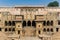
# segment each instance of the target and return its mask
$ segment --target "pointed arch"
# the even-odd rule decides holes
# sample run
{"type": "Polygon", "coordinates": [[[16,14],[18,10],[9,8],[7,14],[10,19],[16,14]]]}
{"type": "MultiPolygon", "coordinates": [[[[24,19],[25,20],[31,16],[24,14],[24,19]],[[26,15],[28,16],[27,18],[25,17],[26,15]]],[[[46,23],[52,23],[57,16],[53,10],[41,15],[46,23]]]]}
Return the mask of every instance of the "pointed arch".
{"type": "Polygon", "coordinates": [[[47,20],[47,26],[51,25],[50,24],[49,20],[48,22],[47,20]]]}
{"type": "Polygon", "coordinates": [[[11,26],[11,21],[9,21],[9,26],[11,26]]]}
{"type": "Polygon", "coordinates": [[[32,21],[32,26],[36,27],[36,22],[34,21],[32,21]]]}
{"type": "Polygon", "coordinates": [[[29,26],[31,26],[31,21],[28,21],[27,24],[29,26]]]}
{"type": "Polygon", "coordinates": [[[51,28],[51,32],[53,32],[53,28],[51,28]]]}
{"type": "Polygon", "coordinates": [[[43,31],[46,32],[46,28],[44,28],[43,31]]]}
{"type": "Polygon", "coordinates": [[[47,22],[45,21],[43,21],[43,25],[46,26],[47,22]]]}
{"type": "Polygon", "coordinates": [[[24,28],[25,25],[26,27],[26,21],[24,20],[22,24],[24,28]]]}
{"type": "Polygon", "coordinates": [[[47,30],[48,33],[50,31],[48,27],[47,30]]]}

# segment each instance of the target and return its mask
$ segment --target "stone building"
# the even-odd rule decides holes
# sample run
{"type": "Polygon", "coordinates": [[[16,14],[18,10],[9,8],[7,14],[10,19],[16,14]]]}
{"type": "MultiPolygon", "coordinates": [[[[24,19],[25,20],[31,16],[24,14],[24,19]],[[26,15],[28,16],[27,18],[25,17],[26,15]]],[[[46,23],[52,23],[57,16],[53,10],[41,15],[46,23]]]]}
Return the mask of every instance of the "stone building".
{"type": "Polygon", "coordinates": [[[19,38],[20,38],[24,39],[21,37],[39,37],[40,39],[47,40],[52,40],[52,39],[56,40],[60,40],[60,35],[59,37],[60,33],[59,35],[60,31],[60,7],[51,7],[37,6],[17,6],[13,7],[0,7],[0,39],[3,40],[19,40],[19,38]],[[55,34],[58,34],[58,36],[57,38],[55,34]]]}

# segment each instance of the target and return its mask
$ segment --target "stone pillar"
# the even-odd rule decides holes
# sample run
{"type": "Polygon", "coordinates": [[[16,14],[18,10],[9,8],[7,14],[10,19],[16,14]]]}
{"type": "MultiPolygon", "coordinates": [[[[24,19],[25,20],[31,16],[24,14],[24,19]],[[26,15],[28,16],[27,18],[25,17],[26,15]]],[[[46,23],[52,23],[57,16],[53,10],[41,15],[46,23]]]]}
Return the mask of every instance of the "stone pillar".
{"type": "Polygon", "coordinates": [[[22,37],[22,30],[20,30],[20,34],[22,37]]]}
{"type": "Polygon", "coordinates": [[[38,30],[36,30],[36,36],[38,36],[38,30]]]}

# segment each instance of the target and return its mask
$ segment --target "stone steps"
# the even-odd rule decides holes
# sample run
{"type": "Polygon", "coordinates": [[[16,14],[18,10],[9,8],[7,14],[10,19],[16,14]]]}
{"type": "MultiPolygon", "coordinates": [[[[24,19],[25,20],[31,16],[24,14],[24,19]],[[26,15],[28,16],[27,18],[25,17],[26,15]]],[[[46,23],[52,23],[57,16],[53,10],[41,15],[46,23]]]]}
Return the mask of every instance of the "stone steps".
{"type": "Polygon", "coordinates": [[[42,40],[37,37],[20,37],[20,40],[42,40]]]}

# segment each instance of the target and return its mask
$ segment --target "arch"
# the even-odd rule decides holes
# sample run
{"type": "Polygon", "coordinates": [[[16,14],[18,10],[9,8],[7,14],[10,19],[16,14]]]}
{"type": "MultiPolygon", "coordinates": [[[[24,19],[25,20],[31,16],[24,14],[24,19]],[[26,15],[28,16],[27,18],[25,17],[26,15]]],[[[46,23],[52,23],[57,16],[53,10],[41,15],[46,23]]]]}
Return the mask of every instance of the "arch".
{"type": "Polygon", "coordinates": [[[51,28],[51,32],[53,32],[53,28],[51,28]]]}
{"type": "Polygon", "coordinates": [[[31,21],[28,21],[27,24],[29,26],[31,26],[31,21]]]}
{"type": "Polygon", "coordinates": [[[32,26],[36,27],[36,22],[34,21],[32,21],[32,26]]]}
{"type": "Polygon", "coordinates": [[[15,28],[13,28],[12,31],[15,31],[15,28]]]}
{"type": "Polygon", "coordinates": [[[50,31],[48,27],[47,30],[48,33],[50,31]]]}
{"type": "Polygon", "coordinates": [[[24,26],[22,27],[26,26],[26,21],[23,21],[22,25],[24,26]]]}
{"type": "Polygon", "coordinates": [[[9,31],[11,31],[11,28],[9,28],[9,31]]]}
{"type": "Polygon", "coordinates": [[[0,28],[0,32],[2,29],[3,28],[0,28]]]}
{"type": "Polygon", "coordinates": [[[44,28],[43,31],[46,32],[46,28],[44,28]]]}
{"type": "Polygon", "coordinates": [[[46,21],[43,21],[43,25],[46,26],[46,21]]]}
{"type": "Polygon", "coordinates": [[[60,25],[60,20],[58,20],[58,25],[60,25]]]}
{"type": "Polygon", "coordinates": [[[18,30],[18,34],[20,34],[20,30],[18,30]]]}
{"type": "Polygon", "coordinates": [[[56,32],[60,31],[59,30],[59,28],[56,28],[56,32]]]}
{"type": "Polygon", "coordinates": [[[8,21],[5,21],[5,25],[6,27],[8,23],[6,22],[8,21]]]}
{"type": "Polygon", "coordinates": [[[9,26],[11,26],[11,21],[9,21],[9,26]]]}
{"type": "Polygon", "coordinates": [[[51,26],[53,26],[53,21],[51,21],[51,26]]]}
{"type": "Polygon", "coordinates": [[[47,20],[47,26],[51,25],[50,24],[49,20],[48,22],[47,20]]]}
{"type": "Polygon", "coordinates": [[[5,31],[8,31],[7,27],[6,29],[5,27],[5,31]]]}
{"type": "Polygon", "coordinates": [[[38,33],[40,34],[41,31],[39,29],[38,33]]]}
{"type": "Polygon", "coordinates": [[[15,26],[15,21],[12,21],[12,26],[15,26]]]}

